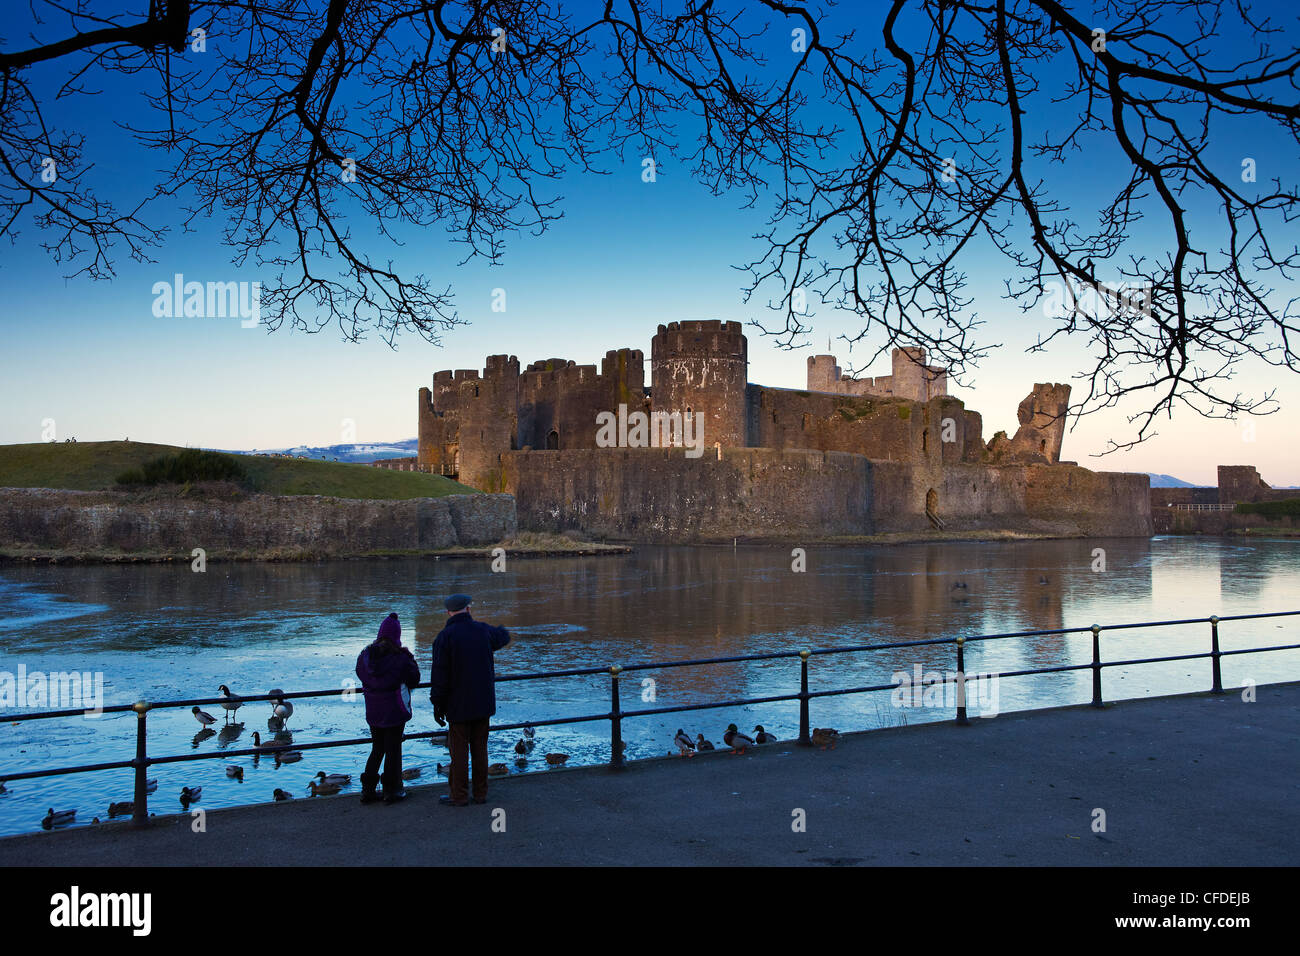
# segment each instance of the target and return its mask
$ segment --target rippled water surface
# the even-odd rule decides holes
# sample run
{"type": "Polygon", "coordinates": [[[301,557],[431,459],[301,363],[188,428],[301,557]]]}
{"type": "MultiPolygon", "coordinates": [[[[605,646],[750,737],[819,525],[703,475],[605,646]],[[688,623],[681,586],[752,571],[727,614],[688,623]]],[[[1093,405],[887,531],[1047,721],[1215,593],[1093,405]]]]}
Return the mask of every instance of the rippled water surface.
{"type": "MultiPolygon", "coordinates": [[[[102,675],[105,705],[214,695],[222,682],[245,694],[335,688],[352,678],[355,659],[388,611],[396,611],[425,676],[431,643],[443,623],[442,598],[456,590],[474,594],[476,617],[510,627],[515,641],[497,657],[499,675],[576,668],[1042,629],[1300,609],[1300,541],[1172,538],[807,549],[807,571],[795,574],[789,548],[642,548],[627,556],[512,560],[506,573],[491,573],[486,562],[416,560],[217,565],[195,574],[187,566],[0,567],[0,688],[5,675],[76,671],[102,675]]],[[[316,771],[358,773],[365,748],[307,751],[303,762],[282,766],[248,757],[157,765],[151,811],[176,813],[181,786],[201,786],[203,808],[268,801],[276,787],[306,799],[308,781],[316,771]],[[224,776],[227,762],[245,767],[243,783],[224,776]]],[[[134,715],[5,723],[0,733],[0,774],[134,757],[134,715]]],[[[797,659],[636,672],[622,682],[624,709],[797,692],[797,659]]],[[[0,800],[0,835],[37,829],[47,807],[77,809],[77,826],[133,795],[130,769],[11,782],[0,800]]],[[[725,724],[762,725],[784,739],[798,733],[796,701],[626,720],[629,757],[664,756],[679,725],[720,745],[725,724]]],[[[608,711],[610,678],[599,676],[504,683],[497,690],[501,723],[608,711]]],[[[812,658],[812,690],[890,683],[895,672],[953,670],[953,645],[812,658]]],[[[238,711],[244,726],[202,739],[189,709],[156,710],[148,718],[150,756],[250,747],[254,729],[266,734],[269,705],[258,701],[238,711]]],[[[1084,633],[967,644],[969,675],[1089,661],[1090,637],[1084,633]]],[[[608,722],[541,728],[526,770],[514,766],[515,733],[493,734],[491,755],[515,772],[546,772],[543,752],[569,753],[569,765],[608,760],[608,722]]],[[[952,717],[950,707],[895,708],[887,692],[813,700],[812,724],[852,730],[952,717]]],[[[1208,689],[1210,662],[1197,660],[1105,670],[1105,695],[1110,699],[1208,689]]],[[[1006,711],[1090,700],[1090,675],[1085,671],[998,681],[996,699],[971,708],[1006,711]]],[[[299,700],[288,728],[297,743],[367,735],[359,699],[299,700]]],[[[1104,658],[1128,659],[1208,650],[1208,625],[1102,633],[1104,658]]],[[[1224,685],[1300,678],[1300,651],[1223,658],[1224,685]]],[[[1300,642],[1300,617],[1221,624],[1223,648],[1300,642]]],[[[447,750],[426,741],[410,741],[404,759],[432,782],[447,750]]],[[[410,732],[434,729],[427,697],[418,693],[410,732]]],[[[8,714],[32,701],[9,699],[8,714]]]]}

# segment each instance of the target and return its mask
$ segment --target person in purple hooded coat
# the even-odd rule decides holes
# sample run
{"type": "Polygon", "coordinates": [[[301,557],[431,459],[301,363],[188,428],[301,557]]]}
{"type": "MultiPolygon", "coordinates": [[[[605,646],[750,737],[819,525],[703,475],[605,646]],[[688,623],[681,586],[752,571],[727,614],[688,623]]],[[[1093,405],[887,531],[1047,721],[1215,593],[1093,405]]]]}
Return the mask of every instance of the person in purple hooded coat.
{"type": "Polygon", "coordinates": [[[356,673],[361,682],[365,699],[366,719],[371,731],[372,749],[360,778],[363,789],[361,803],[371,803],[379,799],[377,792],[382,762],[383,799],[387,804],[406,798],[402,777],[402,743],[405,723],[412,717],[410,691],[420,683],[419,667],[410,650],[401,646],[401,627],[396,613],[390,613],[380,626],[376,640],[361,651],[356,663],[356,673]]]}

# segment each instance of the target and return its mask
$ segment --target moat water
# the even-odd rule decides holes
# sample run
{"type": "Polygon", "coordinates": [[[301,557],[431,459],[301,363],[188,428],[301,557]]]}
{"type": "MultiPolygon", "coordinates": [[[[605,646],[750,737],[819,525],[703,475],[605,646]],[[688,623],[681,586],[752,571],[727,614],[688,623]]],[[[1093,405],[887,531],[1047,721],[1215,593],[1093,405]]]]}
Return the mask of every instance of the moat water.
{"type": "MultiPolygon", "coordinates": [[[[511,560],[504,574],[475,559],[218,565],[196,574],[187,566],[0,567],[0,675],[85,671],[103,676],[103,705],[216,695],[219,683],[246,694],[339,687],[352,678],[355,659],[388,611],[397,611],[426,678],[430,645],[443,623],[442,598],[458,590],[475,596],[475,616],[511,628],[515,641],[497,656],[498,675],[1004,632],[1300,609],[1300,541],[1166,538],[806,549],[806,571],[795,573],[790,548],[641,547],[631,555],[511,560]]],[[[358,774],[366,747],[307,751],[302,762],[281,766],[247,757],[156,766],[151,811],[178,812],[181,786],[202,787],[201,808],[270,801],[275,787],[307,799],[307,782],[318,771],[358,774]],[[245,767],[243,782],[225,777],[227,762],[245,767]]],[[[0,779],[9,772],[132,758],[135,718],[131,714],[6,723],[0,733],[0,779]]],[[[797,659],[638,672],[622,686],[624,709],[797,692],[797,659]],[[642,703],[646,677],[654,679],[654,703],[642,703]]],[[[37,830],[47,808],[77,809],[77,826],[132,796],[132,771],[125,769],[12,782],[0,800],[0,835],[37,830]]],[[[747,730],[760,723],[784,740],[798,734],[797,701],[625,720],[629,759],[666,755],[678,726],[718,744],[729,721],[747,730]]],[[[608,676],[502,683],[497,720],[502,723],[607,712],[608,676]]],[[[812,658],[812,690],[889,683],[896,672],[953,670],[952,645],[812,658]]],[[[1091,638],[1085,633],[968,644],[967,673],[974,675],[1089,661],[1091,638]]],[[[238,711],[245,728],[196,741],[197,723],[187,709],[154,711],[149,718],[151,756],[248,747],[254,730],[267,734],[268,705],[258,701],[238,711]]],[[[600,722],[541,728],[527,769],[514,766],[516,733],[493,734],[490,755],[516,772],[547,772],[544,752],[566,752],[569,766],[608,761],[609,725],[600,722]]],[[[812,723],[845,731],[953,718],[951,707],[898,708],[887,692],[812,700],[812,723]]],[[[1197,660],[1105,670],[1107,700],[1209,689],[1210,663],[1197,660]]],[[[972,702],[972,709],[1005,712],[1090,700],[1090,674],[1083,671],[999,681],[995,701],[972,702]]],[[[1104,658],[1127,659],[1208,651],[1209,625],[1102,633],[1104,658]]],[[[360,697],[299,701],[288,728],[298,743],[366,735],[360,697]]],[[[1224,686],[1300,679],[1300,651],[1223,658],[1224,686]]],[[[1298,643],[1299,617],[1221,624],[1222,648],[1298,643]]],[[[421,783],[434,782],[448,752],[424,740],[406,744],[405,766],[422,768],[421,783]]],[[[426,695],[417,692],[411,732],[435,729],[426,695]]]]}

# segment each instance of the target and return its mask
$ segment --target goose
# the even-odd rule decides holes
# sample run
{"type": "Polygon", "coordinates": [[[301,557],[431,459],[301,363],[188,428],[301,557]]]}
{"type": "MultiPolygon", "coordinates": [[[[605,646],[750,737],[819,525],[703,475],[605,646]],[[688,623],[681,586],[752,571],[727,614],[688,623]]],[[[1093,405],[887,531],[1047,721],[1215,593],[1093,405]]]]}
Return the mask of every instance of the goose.
{"type": "Polygon", "coordinates": [[[182,788],[180,799],[181,804],[186,808],[191,802],[196,802],[200,799],[202,791],[201,787],[192,788],[187,786],[182,788]]]}
{"type": "Polygon", "coordinates": [[[261,740],[259,732],[254,731],[252,736],[255,749],[267,751],[288,748],[290,744],[286,741],[270,740],[264,742],[261,740]]]}
{"type": "Polygon", "coordinates": [[[716,749],[713,743],[705,739],[702,734],[697,734],[697,741],[696,746],[698,752],[713,751],[716,749]]]}
{"type": "Polygon", "coordinates": [[[421,776],[422,769],[418,767],[404,769],[401,774],[401,778],[404,780],[410,780],[415,779],[421,776]]]}
{"type": "Polygon", "coordinates": [[[292,702],[281,699],[277,699],[274,703],[274,716],[279,718],[281,722],[281,726],[287,726],[288,718],[292,716],[294,709],[292,702]]]}
{"type": "Polygon", "coordinates": [[[341,774],[327,774],[323,771],[316,773],[315,778],[319,780],[321,784],[327,786],[331,785],[344,786],[350,784],[352,778],[351,775],[341,774]]]}
{"type": "Polygon", "coordinates": [[[134,803],[129,801],[113,802],[109,804],[108,811],[108,816],[111,818],[132,814],[134,810],[134,803]]]}
{"type": "Polygon", "coordinates": [[[778,742],[778,737],[765,731],[762,725],[757,725],[754,729],[756,744],[765,744],[778,742]]]}
{"type": "Polygon", "coordinates": [[[309,788],[314,796],[337,794],[341,790],[341,785],[328,783],[319,785],[314,780],[309,783],[309,788]]]}
{"type": "Polygon", "coordinates": [[[221,684],[218,689],[221,694],[225,699],[221,704],[222,708],[226,711],[226,715],[228,720],[233,717],[235,711],[237,711],[243,702],[242,698],[234,696],[227,685],[221,684]]]}
{"type": "Polygon", "coordinates": [[[507,775],[509,772],[507,765],[503,763],[495,763],[489,765],[487,769],[488,776],[498,776],[507,775]]]}
{"type": "Polygon", "coordinates": [[[738,753],[743,754],[748,746],[754,745],[754,740],[748,736],[738,731],[737,725],[733,723],[728,725],[727,729],[723,736],[724,743],[731,749],[732,754],[738,753]]]}
{"type": "Polygon", "coordinates": [[[558,753],[546,753],[545,758],[546,762],[550,765],[556,766],[564,764],[568,758],[568,754],[558,753]]]}
{"type": "Polygon", "coordinates": [[[680,756],[693,756],[695,749],[695,743],[680,727],[677,731],[673,741],[674,745],[678,750],[680,756]]]}
{"type": "Polygon", "coordinates": [[[280,788],[276,788],[273,792],[274,801],[280,802],[294,799],[292,795],[280,788]]]}
{"type": "Polygon", "coordinates": [[[244,774],[244,768],[236,765],[230,765],[225,768],[226,776],[242,782],[244,774]]]}
{"type": "Polygon", "coordinates": [[[828,747],[834,749],[835,744],[840,738],[840,733],[836,730],[832,728],[814,728],[811,734],[811,742],[824,751],[828,747]]]}
{"type": "Polygon", "coordinates": [[[196,704],[191,711],[195,718],[204,729],[208,729],[212,724],[216,723],[216,718],[204,711],[202,711],[196,704]]]}
{"type": "Polygon", "coordinates": [[[65,825],[71,822],[75,819],[76,811],[75,809],[70,810],[56,811],[51,807],[42,821],[42,826],[47,829],[51,827],[65,825]]]}
{"type": "Polygon", "coordinates": [[[286,763],[292,763],[302,761],[303,755],[301,751],[289,750],[275,751],[275,762],[277,766],[286,763]]]}

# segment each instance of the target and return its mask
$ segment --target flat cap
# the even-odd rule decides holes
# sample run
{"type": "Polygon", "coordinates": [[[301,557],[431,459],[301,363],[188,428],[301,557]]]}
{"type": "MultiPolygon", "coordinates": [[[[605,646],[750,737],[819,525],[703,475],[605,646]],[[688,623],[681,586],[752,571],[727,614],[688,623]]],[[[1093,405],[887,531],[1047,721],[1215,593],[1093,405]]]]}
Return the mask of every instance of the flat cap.
{"type": "Polygon", "coordinates": [[[463,594],[454,594],[445,600],[445,607],[448,612],[456,612],[462,610],[467,607],[472,603],[472,599],[469,595],[463,594]]]}

